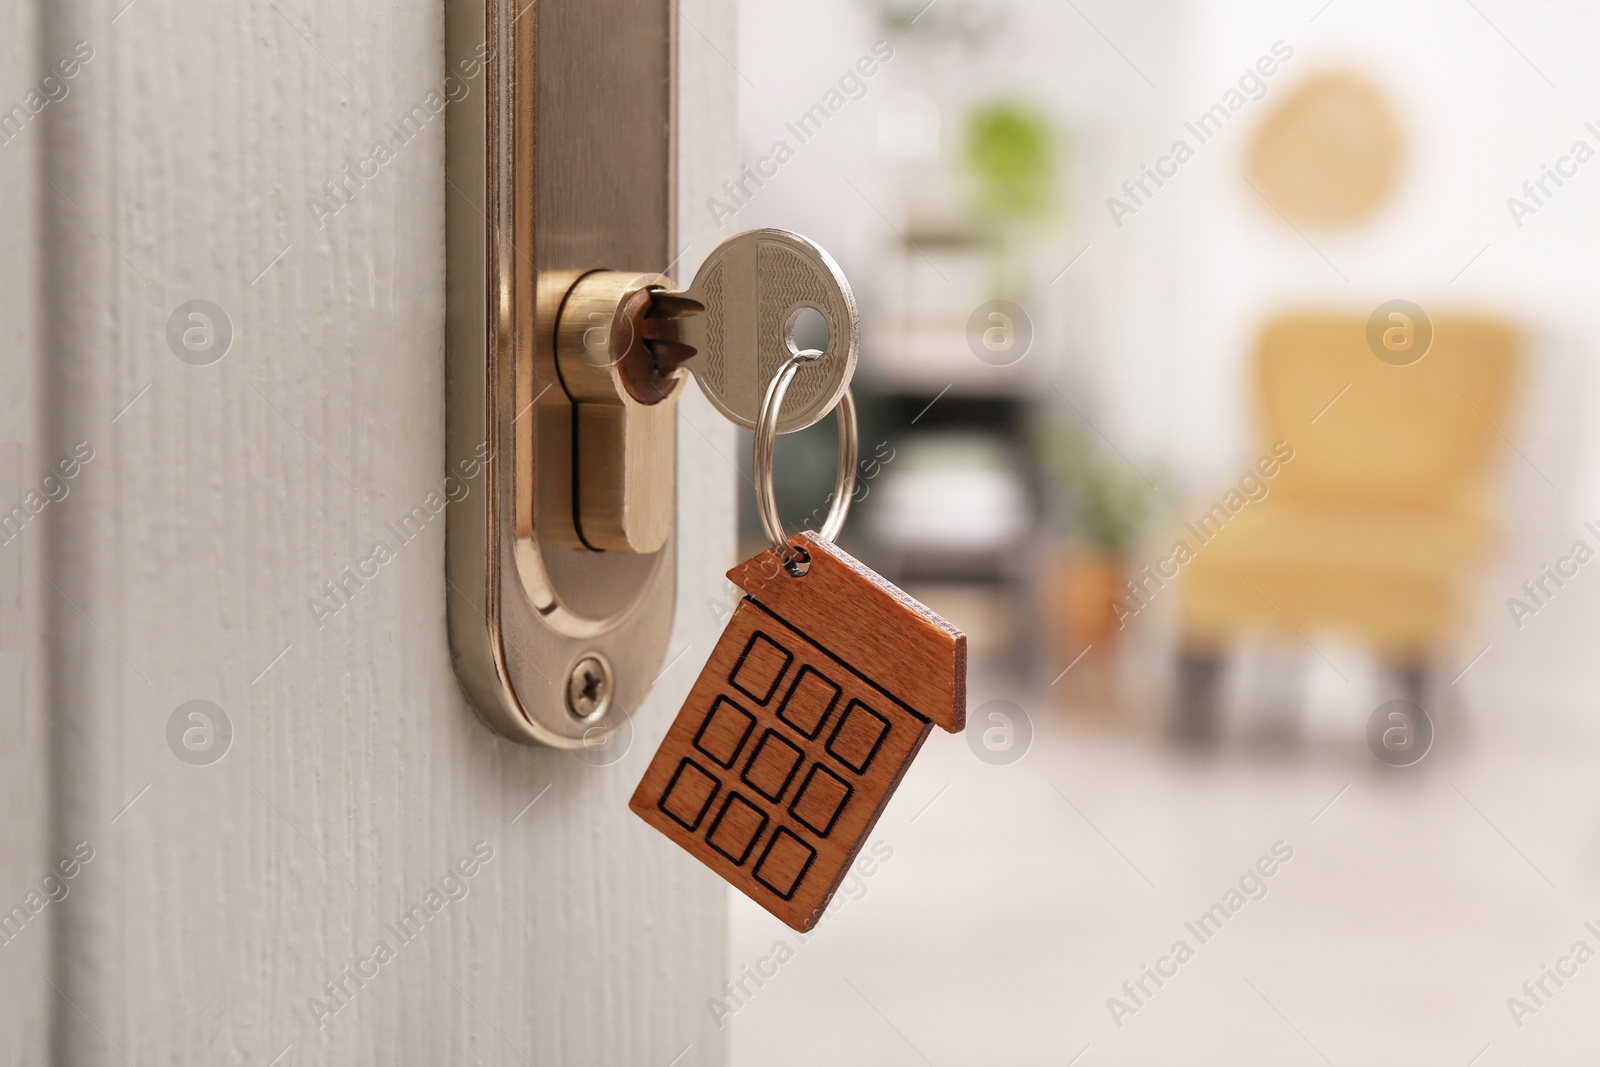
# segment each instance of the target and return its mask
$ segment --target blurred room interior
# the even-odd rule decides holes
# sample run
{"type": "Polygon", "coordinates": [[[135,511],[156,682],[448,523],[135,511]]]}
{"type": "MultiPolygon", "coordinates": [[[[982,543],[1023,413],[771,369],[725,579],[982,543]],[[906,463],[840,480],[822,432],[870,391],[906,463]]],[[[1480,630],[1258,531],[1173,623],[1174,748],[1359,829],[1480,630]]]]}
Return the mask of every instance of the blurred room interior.
{"type": "MultiPolygon", "coordinates": [[[[802,7],[744,2],[737,56],[744,171],[705,201],[726,230],[771,224],[808,233],[840,259],[862,305],[860,482],[846,547],[967,631],[975,658],[970,739],[938,737],[909,776],[876,836],[909,847],[846,894],[824,929],[770,965],[783,929],[737,894],[731,975],[754,967],[763,982],[707,1000],[733,1032],[734,1063],[1591,1063],[1594,976],[1521,1018],[1507,1003],[1597,916],[1594,655],[1600,584],[1583,565],[1600,549],[1594,362],[1600,315],[1592,295],[1600,190],[1584,165],[1600,142],[1584,92],[1597,77],[1581,48],[1600,28],[1600,13],[1579,6],[1231,0],[822,0],[802,7]],[[1281,842],[1294,856],[1218,941],[1161,986],[1136,980],[1243,871],[1281,842]],[[952,910],[964,917],[947,938],[926,936],[952,910]]],[[[833,474],[833,427],[830,421],[780,442],[787,523],[813,526],[833,474]]],[[[746,478],[741,536],[752,552],[762,543],[746,478]]]]}

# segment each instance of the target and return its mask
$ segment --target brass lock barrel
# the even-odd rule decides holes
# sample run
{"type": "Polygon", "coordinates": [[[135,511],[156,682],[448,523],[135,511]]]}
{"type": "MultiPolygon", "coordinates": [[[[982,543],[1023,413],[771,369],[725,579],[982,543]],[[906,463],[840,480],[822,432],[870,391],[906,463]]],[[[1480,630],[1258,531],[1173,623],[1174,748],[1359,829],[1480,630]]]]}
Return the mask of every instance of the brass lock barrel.
{"type": "Polygon", "coordinates": [[[574,404],[574,518],[579,537],[589,548],[646,554],[660,550],[670,534],[675,507],[676,399],[684,381],[681,373],[663,374],[646,336],[652,290],[673,288],[672,279],[660,274],[596,270],[578,279],[564,301],[556,325],[556,365],[562,384],[574,404]]]}

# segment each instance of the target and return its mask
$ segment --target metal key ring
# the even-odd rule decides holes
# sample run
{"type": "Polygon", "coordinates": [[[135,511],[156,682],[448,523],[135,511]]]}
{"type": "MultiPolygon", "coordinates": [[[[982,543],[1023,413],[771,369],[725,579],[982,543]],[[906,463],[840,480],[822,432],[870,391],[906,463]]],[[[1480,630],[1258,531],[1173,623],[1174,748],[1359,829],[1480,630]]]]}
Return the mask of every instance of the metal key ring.
{"type": "MultiPolygon", "coordinates": [[[[808,350],[791,355],[768,385],[759,413],[755,430],[754,473],[757,509],[766,533],[774,546],[788,554],[787,542],[773,493],[773,450],[779,413],[786,391],[800,368],[824,358],[822,351],[808,350]]],[[[846,386],[836,407],[839,443],[839,460],[829,513],[817,536],[828,542],[834,541],[843,529],[855,486],[858,449],[856,414],[850,389],[846,386]]]]}

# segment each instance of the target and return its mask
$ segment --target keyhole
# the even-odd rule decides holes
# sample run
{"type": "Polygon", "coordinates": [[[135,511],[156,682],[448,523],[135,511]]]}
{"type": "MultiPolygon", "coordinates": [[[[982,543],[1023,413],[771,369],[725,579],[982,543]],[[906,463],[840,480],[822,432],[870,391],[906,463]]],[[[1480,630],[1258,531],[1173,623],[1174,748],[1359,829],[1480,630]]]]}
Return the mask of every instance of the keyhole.
{"type": "Polygon", "coordinates": [[[826,317],[816,307],[806,306],[798,309],[792,314],[786,329],[786,341],[792,353],[807,351],[826,351],[830,340],[830,333],[826,317]]]}

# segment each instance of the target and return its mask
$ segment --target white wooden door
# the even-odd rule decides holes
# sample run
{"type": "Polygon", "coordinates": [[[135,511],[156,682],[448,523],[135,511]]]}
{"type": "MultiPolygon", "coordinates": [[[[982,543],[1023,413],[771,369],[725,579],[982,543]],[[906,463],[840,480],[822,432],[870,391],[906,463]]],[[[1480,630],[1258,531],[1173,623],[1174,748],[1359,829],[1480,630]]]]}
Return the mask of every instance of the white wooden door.
{"type": "MultiPolygon", "coordinates": [[[[442,513],[329,614],[311,604],[444,477],[444,122],[430,121],[333,212],[312,205],[444,79],[442,0],[30,0],[0,6],[0,109],[19,101],[25,119],[0,126],[0,509],[22,502],[25,519],[0,548],[0,909],[25,916],[0,930],[0,1042],[14,1064],[618,1064],[720,1064],[724,1051],[703,1002],[723,979],[725,908],[722,886],[629,813],[625,801],[715,636],[714,598],[733,553],[734,433],[692,392],[681,407],[678,610],[668,669],[637,716],[631,752],[609,767],[495,738],[469,711],[449,661],[442,513]],[[190,700],[214,703],[221,717],[171,719],[190,700]]],[[[680,190],[710,189],[735,170],[732,0],[678,0],[680,190]]],[[[716,239],[695,195],[680,195],[680,272],[689,274],[716,239]]]]}

